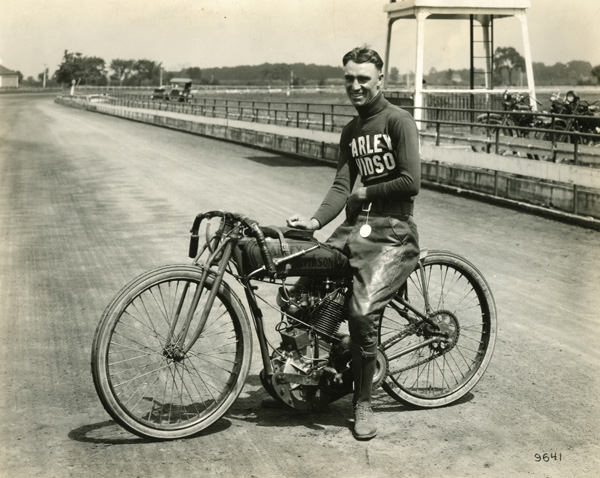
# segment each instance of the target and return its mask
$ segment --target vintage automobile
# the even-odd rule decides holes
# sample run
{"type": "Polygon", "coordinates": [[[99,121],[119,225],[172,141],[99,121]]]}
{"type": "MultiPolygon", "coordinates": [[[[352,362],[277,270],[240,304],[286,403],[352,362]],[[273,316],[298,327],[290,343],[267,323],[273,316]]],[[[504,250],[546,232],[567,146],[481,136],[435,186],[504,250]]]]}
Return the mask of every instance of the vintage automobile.
{"type": "Polygon", "coordinates": [[[189,102],[192,97],[191,90],[192,84],[192,80],[188,78],[174,78],[170,80],[171,88],[166,99],[172,101],[185,102],[189,102]]]}
{"type": "Polygon", "coordinates": [[[166,87],[159,87],[154,89],[152,94],[151,97],[152,100],[160,100],[167,99],[166,87]]]}

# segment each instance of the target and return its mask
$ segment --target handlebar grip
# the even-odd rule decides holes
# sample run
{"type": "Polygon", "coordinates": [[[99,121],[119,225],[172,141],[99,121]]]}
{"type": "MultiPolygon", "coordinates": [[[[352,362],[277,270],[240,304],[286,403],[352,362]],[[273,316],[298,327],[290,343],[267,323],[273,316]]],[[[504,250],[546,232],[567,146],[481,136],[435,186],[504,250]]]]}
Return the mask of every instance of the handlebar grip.
{"type": "Polygon", "coordinates": [[[197,235],[192,235],[190,239],[190,241],[188,255],[189,258],[193,259],[196,257],[198,250],[199,240],[199,236],[197,235]]]}
{"type": "Polygon", "coordinates": [[[191,235],[188,254],[188,257],[195,258],[198,250],[199,240],[199,227],[201,222],[204,218],[206,214],[198,214],[194,220],[192,227],[190,231],[191,235]]]}

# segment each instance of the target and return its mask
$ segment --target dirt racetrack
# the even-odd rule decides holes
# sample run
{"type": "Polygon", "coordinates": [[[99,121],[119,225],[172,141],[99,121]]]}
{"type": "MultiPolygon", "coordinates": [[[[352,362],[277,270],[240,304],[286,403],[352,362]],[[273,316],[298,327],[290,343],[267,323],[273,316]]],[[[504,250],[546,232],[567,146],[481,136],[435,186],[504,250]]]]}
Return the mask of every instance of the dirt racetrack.
{"type": "MultiPolygon", "coordinates": [[[[1,95],[0,104],[0,477],[316,477],[593,477],[600,468],[599,348],[600,330],[600,233],[455,196],[422,190],[415,214],[423,247],[452,250],[469,258],[485,274],[495,295],[499,318],[498,338],[492,363],[478,386],[464,400],[445,408],[422,410],[404,407],[379,390],[374,401],[380,433],[370,442],[355,442],[349,430],[350,404],[347,398],[333,404],[328,412],[305,414],[270,406],[257,376],[261,366],[256,345],[250,376],[241,397],[224,417],[198,437],[168,442],[147,442],[121,429],[106,414],[96,396],[89,371],[90,349],[94,330],[104,307],[123,284],[147,269],[163,264],[187,262],[188,231],[195,213],[213,208],[242,211],[265,224],[281,224],[291,212],[311,213],[319,203],[335,172],[332,168],[226,143],[56,105],[50,96],[1,95]]],[[[265,311],[267,326],[275,324],[275,314],[265,311]]],[[[335,224],[318,233],[323,240],[335,224]]]]}

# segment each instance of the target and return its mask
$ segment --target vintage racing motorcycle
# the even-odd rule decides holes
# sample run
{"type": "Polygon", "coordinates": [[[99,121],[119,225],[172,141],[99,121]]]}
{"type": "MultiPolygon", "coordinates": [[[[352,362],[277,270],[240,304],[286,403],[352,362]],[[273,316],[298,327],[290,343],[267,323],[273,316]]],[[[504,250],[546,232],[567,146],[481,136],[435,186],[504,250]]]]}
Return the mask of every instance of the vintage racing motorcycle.
{"type": "MultiPolygon", "coordinates": [[[[264,227],[244,215],[213,210],[196,216],[192,228],[189,254],[192,264],[164,266],[144,273],[125,286],[105,309],[93,340],[91,363],[95,388],[104,407],[116,422],[139,436],[155,439],[175,439],[193,435],[213,424],[227,412],[241,392],[250,369],[253,343],[247,309],[253,323],[262,360],[261,382],[268,393],[286,406],[301,410],[315,410],[351,392],[350,351],[344,307],[352,287],[352,275],[345,255],[314,238],[312,232],[288,228],[264,227]],[[275,331],[267,335],[259,302],[277,310],[275,331]],[[245,295],[247,308],[229,283],[224,280],[225,275],[236,281],[235,288],[245,295]],[[268,299],[258,292],[258,284],[272,292],[268,299]]],[[[466,395],[482,377],[492,357],[496,335],[496,309],[490,288],[477,268],[460,256],[447,251],[422,251],[418,265],[383,313],[378,327],[379,343],[374,387],[381,386],[393,399],[415,407],[436,407],[449,404],[466,395]]]]}

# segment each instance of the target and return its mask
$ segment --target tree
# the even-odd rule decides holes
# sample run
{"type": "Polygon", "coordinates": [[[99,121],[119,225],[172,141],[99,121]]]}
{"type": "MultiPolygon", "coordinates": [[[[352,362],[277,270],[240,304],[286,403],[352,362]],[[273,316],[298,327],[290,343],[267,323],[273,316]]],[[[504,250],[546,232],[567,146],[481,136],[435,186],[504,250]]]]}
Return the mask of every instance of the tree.
{"type": "Polygon", "coordinates": [[[202,79],[202,72],[201,68],[197,67],[188,67],[181,72],[186,76],[199,83],[202,79]]]}
{"type": "Polygon", "coordinates": [[[589,78],[591,74],[592,66],[590,62],[578,60],[572,60],[567,63],[567,66],[569,74],[569,84],[578,84],[585,83],[585,80],[589,81],[589,78]]]}
{"type": "Polygon", "coordinates": [[[525,59],[519,54],[517,50],[512,47],[497,47],[494,53],[493,62],[494,69],[498,72],[506,71],[508,75],[508,84],[512,85],[512,74],[514,70],[519,69],[522,71],[525,69],[525,59]]]}
{"type": "Polygon", "coordinates": [[[290,72],[291,68],[290,65],[282,64],[273,64],[267,63],[261,66],[261,73],[264,81],[270,84],[272,82],[287,82],[290,77],[290,72]]]}
{"type": "Polygon", "coordinates": [[[102,85],[106,84],[105,69],[105,64],[104,60],[98,57],[87,57],[78,52],[70,52],[65,49],[63,59],[54,75],[56,83],[70,85],[73,80],[81,84],[102,85]]]}
{"type": "Polygon", "coordinates": [[[134,74],[132,77],[132,81],[139,86],[149,86],[158,84],[160,80],[160,71],[162,67],[161,63],[156,63],[155,61],[144,59],[136,61],[134,65],[134,74]]]}
{"type": "Polygon", "coordinates": [[[111,61],[110,68],[113,73],[110,78],[119,82],[119,86],[123,86],[132,75],[133,75],[134,71],[135,60],[131,59],[127,60],[123,59],[114,59],[111,61]]]}
{"type": "Polygon", "coordinates": [[[399,82],[399,71],[397,67],[392,67],[390,71],[390,75],[389,77],[390,83],[394,83],[394,84],[399,82]]]}
{"type": "Polygon", "coordinates": [[[597,65],[592,68],[591,73],[592,76],[596,77],[597,80],[600,84],[600,65],[597,65]]]}
{"type": "Polygon", "coordinates": [[[34,76],[29,76],[23,79],[24,80],[19,81],[19,84],[23,86],[38,86],[40,83],[36,81],[33,77],[34,76]]]}
{"type": "Polygon", "coordinates": [[[70,85],[73,80],[77,81],[77,78],[80,77],[80,71],[81,53],[75,53],[64,50],[63,60],[54,75],[55,80],[60,84],[70,85]]]}
{"type": "Polygon", "coordinates": [[[106,69],[105,62],[102,58],[96,57],[86,57],[84,56],[82,60],[82,68],[83,72],[81,84],[94,85],[105,85],[107,81],[106,76],[106,69]]]}

